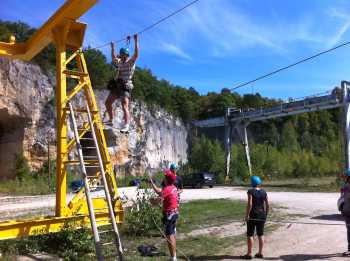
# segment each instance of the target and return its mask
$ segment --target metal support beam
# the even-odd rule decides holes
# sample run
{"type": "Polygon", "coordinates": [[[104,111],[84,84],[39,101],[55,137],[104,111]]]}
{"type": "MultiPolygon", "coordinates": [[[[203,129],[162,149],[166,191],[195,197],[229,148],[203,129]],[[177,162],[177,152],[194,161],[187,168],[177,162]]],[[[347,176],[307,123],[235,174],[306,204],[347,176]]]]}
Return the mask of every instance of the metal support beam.
{"type": "Polygon", "coordinates": [[[225,183],[228,183],[229,181],[230,166],[231,160],[231,149],[232,141],[231,143],[232,133],[232,125],[228,123],[225,126],[225,152],[226,166],[226,170],[225,183]]]}
{"type": "Polygon", "coordinates": [[[342,86],[343,98],[343,112],[344,118],[343,122],[344,126],[344,142],[345,162],[345,169],[349,169],[350,167],[350,102],[349,95],[350,95],[348,87],[349,87],[349,83],[345,81],[342,81],[341,86],[342,86]]]}
{"type": "Polygon", "coordinates": [[[66,200],[66,178],[67,174],[66,167],[64,162],[67,161],[67,136],[66,113],[64,109],[66,107],[64,102],[66,99],[66,75],[63,73],[66,69],[66,41],[69,29],[69,23],[67,23],[63,26],[58,28],[53,29],[53,34],[56,47],[56,84],[57,82],[56,91],[56,102],[57,106],[56,111],[57,120],[56,127],[57,144],[56,187],[56,209],[55,211],[56,217],[65,216],[66,200]]]}
{"type": "Polygon", "coordinates": [[[235,125],[235,128],[238,134],[243,146],[244,146],[246,158],[249,174],[251,177],[252,173],[252,169],[250,155],[249,145],[247,132],[247,128],[249,124],[249,122],[247,123],[248,122],[244,123],[240,122],[235,125]]]}

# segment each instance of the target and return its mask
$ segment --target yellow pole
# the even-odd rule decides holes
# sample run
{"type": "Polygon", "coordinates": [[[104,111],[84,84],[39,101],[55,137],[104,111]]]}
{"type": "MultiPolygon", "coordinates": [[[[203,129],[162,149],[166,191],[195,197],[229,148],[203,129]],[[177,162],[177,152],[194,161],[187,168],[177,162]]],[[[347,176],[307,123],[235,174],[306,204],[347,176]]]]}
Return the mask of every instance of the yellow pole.
{"type": "Polygon", "coordinates": [[[65,216],[66,200],[66,179],[67,173],[65,163],[63,162],[67,160],[67,133],[66,114],[64,110],[65,106],[64,102],[66,98],[66,75],[63,73],[66,68],[66,40],[68,29],[68,25],[62,27],[56,28],[53,31],[56,47],[56,91],[57,131],[57,150],[56,173],[56,209],[55,213],[57,217],[65,216]]]}

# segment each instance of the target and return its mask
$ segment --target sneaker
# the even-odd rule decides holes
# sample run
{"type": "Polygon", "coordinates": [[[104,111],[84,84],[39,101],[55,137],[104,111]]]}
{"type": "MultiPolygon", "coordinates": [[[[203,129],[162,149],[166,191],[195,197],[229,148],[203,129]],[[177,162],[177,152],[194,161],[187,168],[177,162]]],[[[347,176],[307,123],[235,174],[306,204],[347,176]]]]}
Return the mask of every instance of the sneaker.
{"type": "Polygon", "coordinates": [[[240,259],[249,260],[253,259],[252,258],[252,256],[250,255],[246,255],[248,254],[240,256],[240,259]]]}
{"type": "Polygon", "coordinates": [[[347,251],[343,253],[342,256],[345,257],[350,257],[350,251],[347,251]]]}
{"type": "Polygon", "coordinates": [[[257,253],[255,256],[255,258],[260,258],[261,259],[265,257],[261,254],[257,253]]]}
{"type": "Polygon", "coordinates": [[[177,261],[177,258],[175,257],[171,257],[167,260],[170,261],[177,261]]]}
{"type": "Polygon", "coordinates": [[[124,132],[128,132],[129,130],[130,124],[128,123],[124,125],[123,128],[119,131],[124,132]]]}

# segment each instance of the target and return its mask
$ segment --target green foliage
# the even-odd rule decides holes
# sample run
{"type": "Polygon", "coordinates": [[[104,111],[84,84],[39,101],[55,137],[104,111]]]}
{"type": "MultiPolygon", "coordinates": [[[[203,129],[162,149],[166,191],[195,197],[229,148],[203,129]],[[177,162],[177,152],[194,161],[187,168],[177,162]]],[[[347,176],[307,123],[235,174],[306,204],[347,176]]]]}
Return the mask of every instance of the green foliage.
{"type": "Polygon", "coordinates": [[[161,222],[161,218],[162,218],[160,205],[153,206],[151,202],[155,195],[150,190],[146,190],[142,191],[138,189],[137,192],[136,197],[133,201],[133,205],[126,212],[124,229],[125,233],[131,236],[138,236],[143,235],[141,236],[149,235],[153,231],[157,229],[156,225],[159,225],[161,222]]]}
{"type": "Polygon", "coordinates": [[[216,173],[218,181],[223,181],[224,174],[225,168],[225,158],[223,149],[221,144],[216,140],[211,140],[203,136],[194,140],[191,152],[190,163],[192,168],[196,171],[208,171],[216,173]]]}
{"type": "Polygon", "coordinates": [[[21,182],[30,175],[31,172],[29,166],[27,159],[21,154],[16,154],[15,157],[15,175],[17,180],[21,182]]]}
{"type": "Polygon", "coordinates": [[[94,255],[95,250],[92,236],[90,231],[88,228],[76,229],[71,225],[66,225],[64,229],[60,232],[27,237],[25,238],[2,241],[0,241],[0,251],[3,255],[34,254],[32,253],[44,252],[58,255],[63,258],[63,260],[77,261],[90,260],[94,255]]]}
{"type": "Polygon", "coordinates": [[[99,89],[107,88],[106,87],[108,82],[113,76],[113,72],[114,70],[111,64],[107,63],[107,60],[104,54],[99,50],[88,48],[84,50],[84,53],[86,61],[86,62],[91,79],[92,84],[94,88],[99,89]]]}

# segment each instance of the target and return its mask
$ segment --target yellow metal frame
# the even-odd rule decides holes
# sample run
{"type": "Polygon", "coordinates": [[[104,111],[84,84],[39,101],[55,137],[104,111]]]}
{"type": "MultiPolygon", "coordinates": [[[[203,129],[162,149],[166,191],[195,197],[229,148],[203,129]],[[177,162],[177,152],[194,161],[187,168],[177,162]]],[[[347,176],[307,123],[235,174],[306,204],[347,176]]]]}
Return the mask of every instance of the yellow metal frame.
{"type": "MultiPolygon", "coordinates": [[[[83,189],[67,204],[66,200],[67,186],[67,166],[77,162],[68,160],[68,153],[74,148],[75,140],[68,140],[67,133],[67,118],[68,114],[67,103],[79,94],[84,98],[92,114],[92,118],[95,125],[95,131],[99,145],[109,187],[117,222],[122,223],[124,213],[117,189],[117,184],[107,147],[102,124],[83,53],[81,48],[85,32],[86,24],[75,21],[95,4],[98,0],[68,0],[26,43],[16,43],[14,37],[10,38],[10,43],[0,42],[0,56],[7,57],[13,59],[30,60],[50,43],[54,43],[56,47],[56,79],[57,83],[56,94],[57,118],[57,143],[56,202],[55,217],[38,218],[29,220],[20,220],[0,222],[0,240],[25,236],[59,231],[67,223],[72,223],[77,227],[89,224],[88,210],[83,189]],[[70,77],[79,83],[67,94],[67,81],[70,77]],[[67,49],[72,53],[67,59],[67,49]],[[75,69],[71,70],[73,65],[75,69]]],[[[95,207],[101,209],[106,208],[107,204],[103,198],[97,198],[92,200],[95,207]]],[[[97,220],[106,219],[108,212],[97,215],[97,220]]],[[[81,137],[89,130],[87,123],[80,133],[81,137]]],[[[103,221],[98,223],[103,226],[103,221]]]]}

